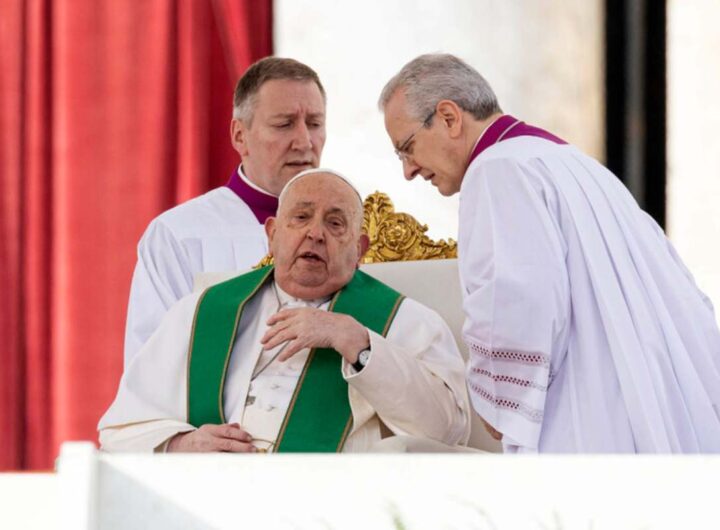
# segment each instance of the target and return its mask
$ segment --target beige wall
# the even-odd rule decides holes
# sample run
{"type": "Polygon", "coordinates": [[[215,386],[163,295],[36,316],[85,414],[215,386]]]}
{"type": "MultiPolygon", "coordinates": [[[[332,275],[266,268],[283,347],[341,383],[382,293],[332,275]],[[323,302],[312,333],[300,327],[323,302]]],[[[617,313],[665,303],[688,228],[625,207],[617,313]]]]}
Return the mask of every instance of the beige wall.
{"type": "Polygon", "coordinates": [[[720,19],[720,3],[716,0],[669,0],[668,5],[668,186],[668,232],[678,251],[694,275],[698,284],[710,297],[717,306],[720,302],[720,37],[717,24],[720,19]]]}

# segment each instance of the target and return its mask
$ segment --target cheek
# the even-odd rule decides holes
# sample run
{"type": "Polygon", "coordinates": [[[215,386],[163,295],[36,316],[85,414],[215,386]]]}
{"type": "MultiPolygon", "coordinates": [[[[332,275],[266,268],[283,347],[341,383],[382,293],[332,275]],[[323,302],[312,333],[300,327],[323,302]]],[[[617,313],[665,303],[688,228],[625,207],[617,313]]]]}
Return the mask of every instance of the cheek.
{"type": "Polygon", "coordinates": [[[326,139],[326,134],[324,130],[318,131],[312,134],[313,142],[313,148],[320,151],[323,147],[326,139]]]}
{"type": "Polygon", "coordinates": [[[337,267],[335,268],[342,269],[354,269],[357,263],[359,256],[357,249],[355,245],[345,245],[338,253],[338,258],[336,261],[337,267]]]}
{"type": "Polygon", "coordinates": [[[278,156],[287,149],[289,142],[285,140],[281,134],[271,133],[267,133],[261,140],[261,147],[266,156],[278,156]]]}

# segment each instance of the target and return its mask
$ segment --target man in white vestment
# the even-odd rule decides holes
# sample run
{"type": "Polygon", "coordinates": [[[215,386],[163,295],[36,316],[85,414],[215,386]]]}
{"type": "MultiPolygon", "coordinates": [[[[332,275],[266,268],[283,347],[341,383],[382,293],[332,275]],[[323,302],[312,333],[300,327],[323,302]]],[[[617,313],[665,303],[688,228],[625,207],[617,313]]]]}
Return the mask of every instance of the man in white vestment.
{"type": "Polygon", "coordinates": [[[466,443],[469,436],[469,412],[462,359],[449,329],[437,313],[356,270],[369,241],[362,231],[362,202],[356,190],[340,175],[323,168],[301,172],[282,190],[277,218],[269,218],[265,226],[275,266],[249,272],[197,294],[190,294],[171,307],[156,331],[133,358],[123,374],[116,398],[99,423],[101,446],[107,451],[216,451],[239,452],[272,451],[351,451],[382,450],[382,440],[395,436],[429,442],[430,450],[466,443]],[[330,409],[343,400],[347,404],[334,418],[330,409]],[[376,319],[375,331],[357,319],[376,319]],[[336,385],[337,394],[316,394],[336,385]],[[314,372],[321,360],[330,369],[314,372]],[[341,310],[341,300],[356,307],[341,310]],[[336,425],[335,435],[324,435],[336,425]]]}
{"type": "Polygon", "coordinates": [[[466,318],[462,333],[470,351],[467,379],[472,405],[507,452],[573,452],[684,453],[720,451],[720,337],[710,301],[702,294],[658,225],[642,211],[618,179],[601,164],[555,136],[503,113],[491,88],[476,70],[452,55],[423,55],[408,63],[385,87],[380,98],[386,129],[403,164],[406,180],[420,175],[447,196],[460,192],[459,265],[466,318]]]}
{"type": "Polygon", "coordinates": [[[268,251],[263,226],[265,220],[276,213],[278,194],[287,181],[301,171],[318,166],[325,140],[325,91],[316,73],[310,67],[291,59],[268,57],[253,64],[238,82],[235,92],[230,134],[232,144],[242,159],[242,163],[224,186],[212,190],[165,212],[151,222],[138,244],[138,259],[132,280],[126,328],[124,357],[125,367],[157,327],[171,305],[191,291],[194,276],[200,272],[236,270],[250,270],[268,251]]]}

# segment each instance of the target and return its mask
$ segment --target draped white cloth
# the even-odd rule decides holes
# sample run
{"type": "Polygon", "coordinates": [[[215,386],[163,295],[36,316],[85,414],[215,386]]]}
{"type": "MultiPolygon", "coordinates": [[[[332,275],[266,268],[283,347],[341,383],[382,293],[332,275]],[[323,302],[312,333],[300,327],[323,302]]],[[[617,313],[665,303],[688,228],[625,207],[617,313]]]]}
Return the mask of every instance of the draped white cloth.
{"type": "Polygon", "coordinates": [[[506,452],[720,452],[720,337],[710,302],[698,288],[657,224],[640,209],[620,181],[599,163],[570,145],[561,145],[536,137],[520,137],[499,142],[482,152],[467,169],[460,193],[459,265],[466,317],[463,334],[471,352],[467,375],[471,400],[476,411],[503,435],[506,452]]]}
{"type": "MultiPolygon", "coordinates": [[[[193,279],[198,272],[215,272],[232,270],[245,271],[257,264],[268,251],[263,225],[259,223],[249,206],[228,187],[222,186],[164,212],[152,221],[139,242],[137,250],[138,258],[132,280],[128,309],[124,350],[125,367],[153,333],[172,304],[192,291],[193,279]]],[[[241,178],[250,184],[238,169],[241,178]]]]}
{"type": "MultiPolygon", "coordinates": [[[[463,362],[449,328],[435,312],[411,299],[404,299],[385,338],[369,331],[372,352],[368,365],[359,373],[343,361],[342,374],[347,381],[354,425],[345,447],[346,451],[365,451],[389,433],[428,439],[451,445],[466,443],[470,434],[469,405],[465,387],[463,362]]],[[[115,401],[99,422],[100,441],[104,449],[112,451],[153,451],[175,434],[195,429],[187,421],[187,354],[194,314],[200,294],[191,294],[172,307],[157,330],[133,359],[123,374],[115,401]]],[[[271,441],[275,439],[308,352],[300,352],[284,363],[275,362],[252,382],[252,374],[264,366],[269,356],[262,354],[260,340],[267,328],[265,322],[279,307],[272,286],[265,286],[246,306],[240,321],[224,388],[224,411],[227,422],[238,422],[253,436],[271,441]]],[[[280,291],[280,299],[288,297],[280,291]]]]}

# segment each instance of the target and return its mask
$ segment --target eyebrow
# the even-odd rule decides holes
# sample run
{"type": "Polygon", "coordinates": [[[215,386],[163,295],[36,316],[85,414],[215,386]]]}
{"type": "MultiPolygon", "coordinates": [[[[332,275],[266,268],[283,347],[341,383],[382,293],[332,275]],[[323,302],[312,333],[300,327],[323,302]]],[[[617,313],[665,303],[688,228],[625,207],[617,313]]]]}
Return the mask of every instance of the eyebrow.
{"type": "Polygon", "coordinates": [[[291,207],[294,208],[305,208],[314,206],[315,203],[311,201],[304,201],[296,203],[291,207]]]}
{"type": "MultiPolygon", "coordinates": [[[[271,119],[275,119],[279,118],[286,119],[293,119],[297,117],[297,113],[292,112],[290,113],[281,113],[275,114],[270,116],[271,119]]],[[[317,113],[310,113],[306,116],[309,118],[316,118],[325,116],[324,112],[319,112],[317,113]]]]}
{"type": "MultiPolygon", "coordinates": [[[[315,203],[311,201],[304,201],[294,204],[292,207],[293,210],[298,209],[313,207],[315,206],[315,203]]],[[[333,207],[328,210],[325,214],[333,214],[338,213],[342,215],[343,217],[347,218],[348,216],[347,211],[339,207],[333,207]]]]}
{"type": "Polygon", "coordinates": [[[343,217],[347,217],[346,211],[338,207],[334,207],[336,208],[332,208],[326,212],[328,213],[326,214],[331,214],[338,213],[342,214],[343,217]]]}
{"type": "Polygon", "coordinates": [[[405,143],[404,141],[402,145],[399,140],[396,142],[394,146],[396,151],[400,151],[400,148],[405,146],[404,144],[408,143],[406,138],[405,143]]]}

